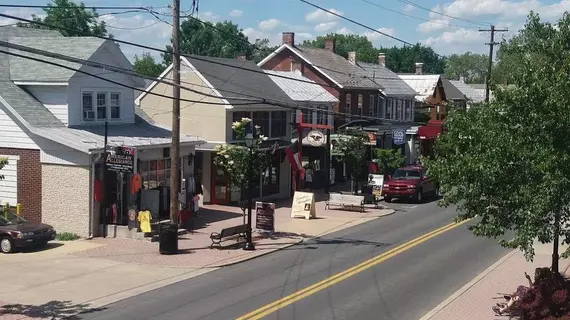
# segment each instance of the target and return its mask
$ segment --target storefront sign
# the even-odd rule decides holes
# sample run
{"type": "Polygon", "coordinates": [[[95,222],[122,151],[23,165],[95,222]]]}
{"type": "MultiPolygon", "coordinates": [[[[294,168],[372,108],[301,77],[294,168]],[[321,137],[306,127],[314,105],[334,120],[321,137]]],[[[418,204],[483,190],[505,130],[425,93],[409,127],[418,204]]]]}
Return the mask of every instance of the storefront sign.
{"type": "Polygon", "coordinates": [[[107,169],[112,171],[127,172],[133,172],[134,166],[134,162],[135,150],[134,148],[122,146],[123,147],[117,147],[113,150],[106,153],[105,162],[107,169]]]}
{"type": "Polygon", "coordinates": [[[318,130],[313,130],[308,133],[306,138],[309,144],[316,147],[319,147],[324,145],[326,141],[325,136],[323,132],[318,130]]]}
{"type": "Polygon", "coordinates": [[[256,202],[256,207],[255,205],[256,213],[256,229],[262,232],[273,233],[275,230],[275,221],[274,217],[275,213],[275,203],[256,202]]]}
{"type": "Polygon", "coordinates": [[[372,187],[372,194],[374,194],[377,200],[381,198],[383,184],[384,180],[384,176],[380,174],[370,174],[369,177],[368,185],[372,187]]]}
{"type": "Polygon", "coordinates": [[[401,145],[405,143],[405,131],[401,130],[393,130],[393,134],[392,132],[393,138],[393,143],[396,145],[401,145]]]}
{"type": "Polygon", "coordinates": [[[307,219],[316,218],[315,202],[315,198],[314,193],[296,191],[294,195],[291,211],[291,217],[294,218],[301,216],[307,219]]]}

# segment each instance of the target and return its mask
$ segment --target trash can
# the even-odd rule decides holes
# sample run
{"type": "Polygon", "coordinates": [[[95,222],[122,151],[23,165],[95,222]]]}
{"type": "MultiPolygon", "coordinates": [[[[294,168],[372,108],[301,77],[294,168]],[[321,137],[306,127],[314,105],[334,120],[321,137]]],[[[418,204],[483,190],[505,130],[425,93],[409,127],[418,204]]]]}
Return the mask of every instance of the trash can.
{"type": "Polygon", "coordinates": [[[159,250],[160,254],[178,254],[178,224],[161,224],[159,231],[159,250]]]}

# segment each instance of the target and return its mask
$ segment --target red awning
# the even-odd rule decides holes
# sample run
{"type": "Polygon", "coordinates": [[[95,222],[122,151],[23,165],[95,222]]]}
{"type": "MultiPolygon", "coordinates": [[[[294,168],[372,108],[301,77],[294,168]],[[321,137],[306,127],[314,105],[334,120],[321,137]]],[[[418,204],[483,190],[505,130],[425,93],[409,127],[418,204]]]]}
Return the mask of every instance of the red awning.
{"type": "Polygon", "coordinates": [[[429,125],[425,126],[420,126],[418,129],[417,136],[418,134],[419,139],[434,139],[442,133],[442,126],[440,125],[429,125]]]}

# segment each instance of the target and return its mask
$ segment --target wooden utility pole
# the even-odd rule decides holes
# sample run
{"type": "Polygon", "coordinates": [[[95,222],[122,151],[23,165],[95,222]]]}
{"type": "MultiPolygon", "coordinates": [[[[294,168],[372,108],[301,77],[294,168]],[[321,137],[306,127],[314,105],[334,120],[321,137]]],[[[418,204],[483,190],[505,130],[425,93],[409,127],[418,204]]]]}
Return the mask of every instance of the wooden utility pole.
{"type": "Polygon", "coordinates": [[[494,25],[491,25],[491,26],[490,30],[484,29],[479,29],[480,32],[490,32],[490,42],[485,44],[490,46],[489,47],[489,60],[488,71],[485,88],[485,102],[489,103],[490,89],[490,85],[491,77],[493,62],[493,55],[494,45],[498,45],[500,43],[495,42],[494,39],[495,32],[506,32],[509,30],[507,29],[496,29],[494,25]]]}
{"type": "Polygon", "coordinates": [[[173,87],[172,134],[172,143],[170,153],[171,166],[170,175],[170,217],[171,223],[176,223],[178,216],[179,206],[180,176],[179,172],[180,152],[180,66],[180,37],[179,33],[180,29],[180,0],[173,0],[173,27],[172,34],[173,38],[172,42],[173,54],[173,87]]]}

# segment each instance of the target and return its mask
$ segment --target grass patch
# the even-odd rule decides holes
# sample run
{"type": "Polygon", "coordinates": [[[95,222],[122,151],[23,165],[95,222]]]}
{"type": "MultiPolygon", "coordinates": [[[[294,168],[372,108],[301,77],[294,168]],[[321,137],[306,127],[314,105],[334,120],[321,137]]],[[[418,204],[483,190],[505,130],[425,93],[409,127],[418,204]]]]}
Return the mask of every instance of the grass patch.
{"type": "Polygon", "coordinates": [[[68,232],[64,232],[62,233],[58,233],[56,236],[56,240],[61,241],[71,241],[76,240],[80,238],[77,234],[68,232]]]}

